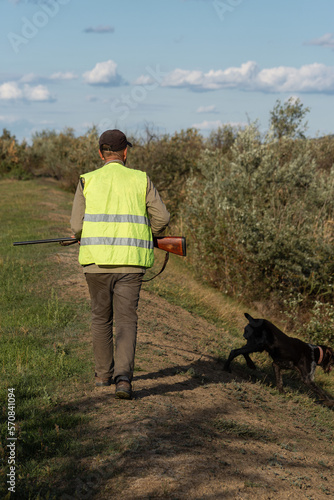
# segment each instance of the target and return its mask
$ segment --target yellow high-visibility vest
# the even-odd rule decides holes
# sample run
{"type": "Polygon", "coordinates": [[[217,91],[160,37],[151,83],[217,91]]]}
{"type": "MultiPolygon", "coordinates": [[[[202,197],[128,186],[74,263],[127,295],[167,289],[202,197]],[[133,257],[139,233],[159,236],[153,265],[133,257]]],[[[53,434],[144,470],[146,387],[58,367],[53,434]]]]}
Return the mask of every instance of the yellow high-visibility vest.
{"type": "Polygon", "coordinates": [[[130,169],[119,163],[111,162],[99,169],[80,176],[84,183],[83,193],[86,201],[86,207],[80,244],[79,261],[82,266],[92,264],[103,265],[152,267],[154,261],[153,238],[146,207],[147,176],[145,172],[130,169]]]}

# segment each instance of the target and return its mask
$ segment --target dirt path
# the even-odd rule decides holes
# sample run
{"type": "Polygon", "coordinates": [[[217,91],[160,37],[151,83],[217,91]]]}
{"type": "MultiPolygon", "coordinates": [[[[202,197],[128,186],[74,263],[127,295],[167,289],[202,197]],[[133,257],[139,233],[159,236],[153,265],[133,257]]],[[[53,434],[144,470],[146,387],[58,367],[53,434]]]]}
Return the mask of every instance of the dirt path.
{"type": "MultiPolygon", "coordinates": [[[[238,364],[231,375],[224,372],[216,354],[230,334],[222,329],[144,289],[141,295],[139,310],[139,326],[134,385],[134,399],[130,401],[119,401],[114,398],[114,388],[95,388],[93,382],[88,386],[79,385],[70,405],[92,417],[84,438],[87,444],[87,452],[80,460],[81,475],[74,478],[76,495],[66,498],[125,499],[129,500],[162,499],[324,499],[334,495],[333,466],[333,436],[322,424],[334,416],[330,410],[320,408],[306,393],[297,395],[292,389],[288,396],[280,396],[268,383],[252,382],[238,364]]],[[[70,279],[72,293],[88,296],[85,281],[78,266],[70,279]]],[[[59,258],[73,265],[76,255],[73,249],[59,258]]],[[[173,266],[171,265],[160,279],[173,279],[173,266]]],[[[89,333],[87,328],[87,348],[91,350],[89,333]]]]}

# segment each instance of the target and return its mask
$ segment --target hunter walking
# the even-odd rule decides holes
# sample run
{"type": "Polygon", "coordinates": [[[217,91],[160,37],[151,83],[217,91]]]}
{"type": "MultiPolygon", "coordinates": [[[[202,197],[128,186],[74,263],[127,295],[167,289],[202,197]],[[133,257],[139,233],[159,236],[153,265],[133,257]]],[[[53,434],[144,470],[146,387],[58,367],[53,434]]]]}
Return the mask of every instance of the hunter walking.
{"type": "Polygon", "coordinates": [[[131,399],[137,331],[137,310],[142,279],[146,269],[152,266],[154,261],[153,244],[153,237],[162,233],[169,223],[170,215],[153,184],[145,172],[125,167],[128,150],[132,145],[127,139],[124,133],[118,130],[107,130],[99,137],[99,154],[104,163],[102,167],[80,176],[74,199],[71,220],[71,228],[76,238],[80,239],[79,262],[83,267],[91,298],[93,347],[95,362],[95,385],[100,386],[109,386],[113,381],[116,385],[116,397],[122,399],[131,399]],[[115,343],[113,337],[113,321],[115,321],[115,343]]]}

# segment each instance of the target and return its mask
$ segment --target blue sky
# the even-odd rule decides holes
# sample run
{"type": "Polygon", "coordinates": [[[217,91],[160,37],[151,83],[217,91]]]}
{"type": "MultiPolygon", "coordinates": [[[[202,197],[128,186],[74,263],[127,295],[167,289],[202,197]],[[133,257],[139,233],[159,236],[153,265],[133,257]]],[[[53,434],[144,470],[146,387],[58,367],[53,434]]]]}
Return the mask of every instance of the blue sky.
{"type": "Polygon", "coordinates": [[[20,140],[30,140],[33,133],[47,129],[61,130],[71,126],[79,136],[95,124],[101,132],[108,128],[119,128],[128,133],[141,135],[147,125],[162,133],[172,133],[195,126],[205,135],[222,124],[243,124],[257,120],[262,131],[267,131],[270,113],[278,98],[283,102],[291,96],[298,98],[311,110],[308,116],[308,136],[333,134],[334,97],[334,0],[169,0],[0,0],[1,54],[0,79],[0,129],[7,128],[20,140]]]}

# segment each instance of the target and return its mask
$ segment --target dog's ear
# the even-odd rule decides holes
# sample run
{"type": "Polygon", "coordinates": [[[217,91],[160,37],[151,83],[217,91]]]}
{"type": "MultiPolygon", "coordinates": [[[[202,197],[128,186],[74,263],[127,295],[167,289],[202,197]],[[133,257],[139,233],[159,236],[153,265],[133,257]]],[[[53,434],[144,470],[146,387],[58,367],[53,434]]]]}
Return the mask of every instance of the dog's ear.
{"type": "Polygon", "coordinates": [[[323,360],[321,364],[325,372],[328,373],[331,371],[331,367],[334,366],[334,352],[332,348],[325,346],[321,346],[324,352],[324,355],[323,360]]]}
{"type": "Polygon", "coordinates": [[[248,314],[249,313],[244,313],[245,316],[248,320],[251,326],[255,327],[259,327],[262,326],[263,322],[263,319],[255,319],[248,314]]]}

